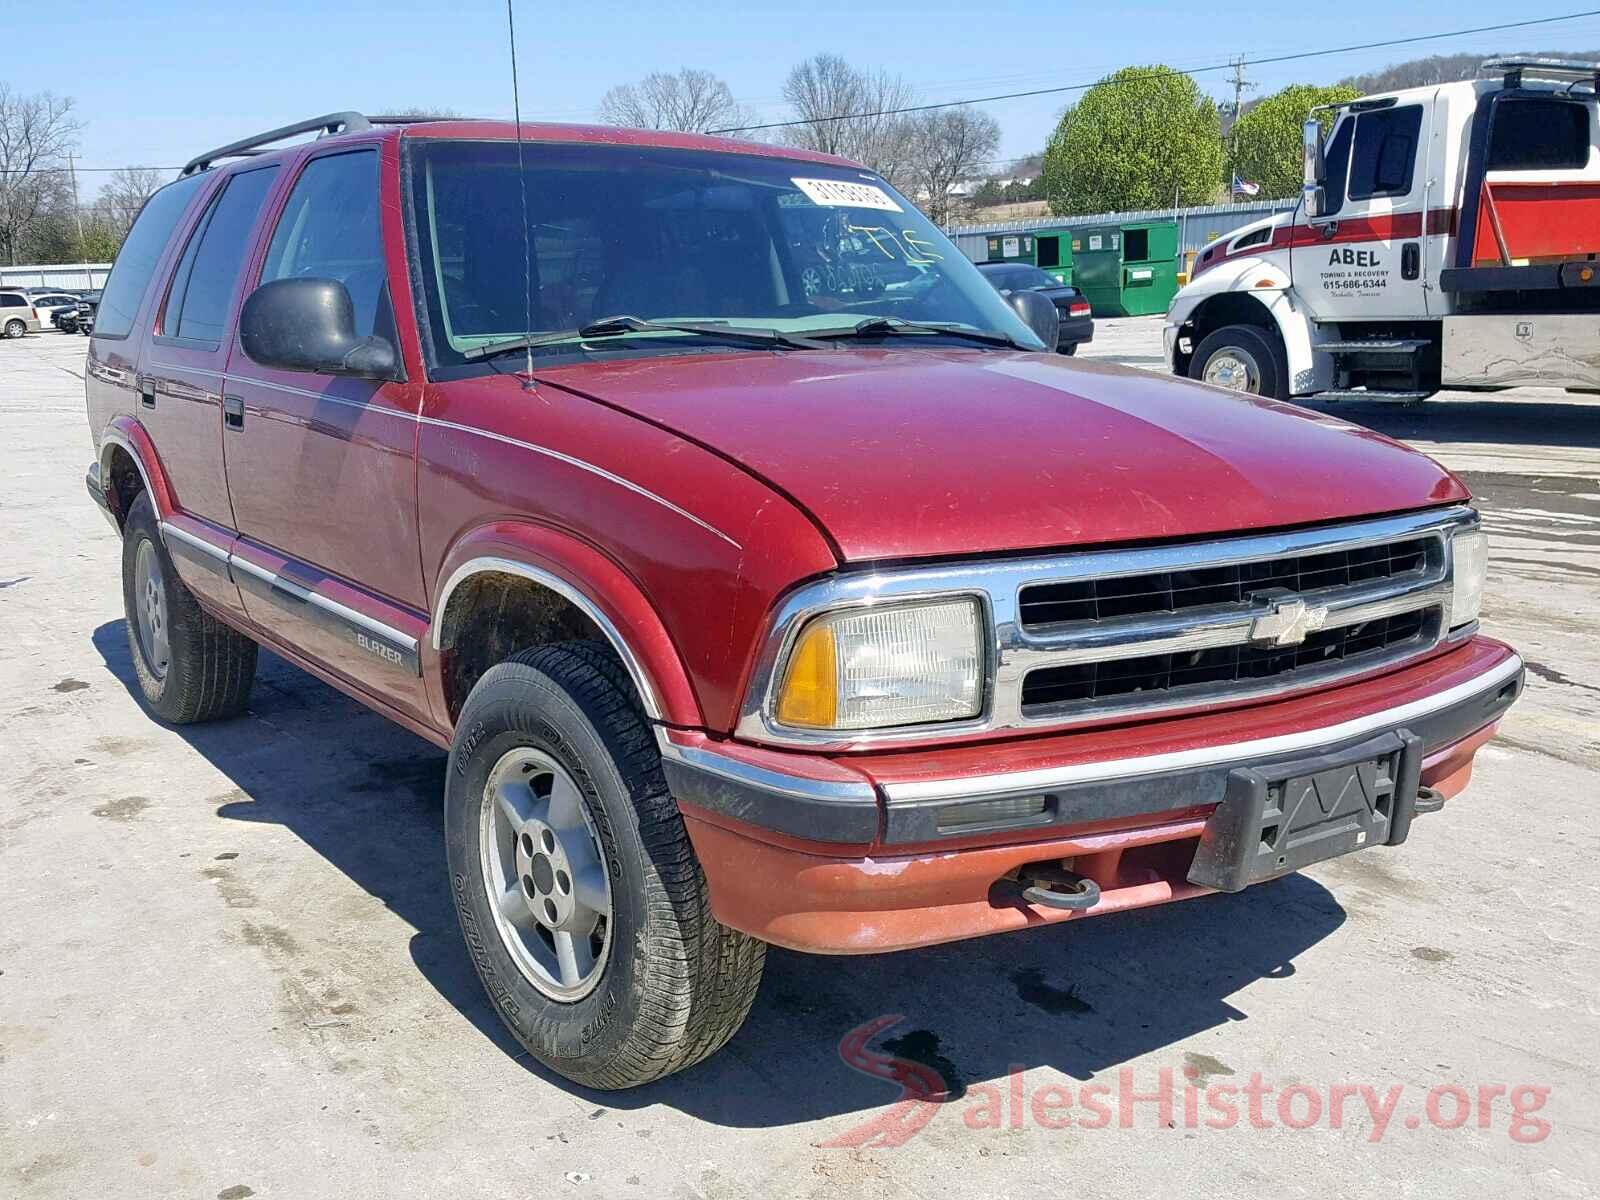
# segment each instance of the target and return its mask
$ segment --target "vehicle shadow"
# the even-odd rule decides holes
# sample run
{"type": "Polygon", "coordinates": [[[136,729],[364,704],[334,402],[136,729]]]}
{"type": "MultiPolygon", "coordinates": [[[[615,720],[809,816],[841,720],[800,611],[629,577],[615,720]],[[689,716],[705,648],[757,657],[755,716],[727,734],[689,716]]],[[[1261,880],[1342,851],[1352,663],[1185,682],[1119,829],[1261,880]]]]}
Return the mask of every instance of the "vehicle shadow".
{"type": "MultiPolygon", "coordinates": [[[[1250,1016],[1228,998],[1251,984],[1293,975],[1293,959],[1343,924],[1345,912],[1323,886],[1298,875],[1233,896],[1215,896],[1136,913],[897,954],[832,959],[772,949],[754,1011],[727,1049],[690,1071],[627,1093],[600,1093],[577,1087],[540,1067],[508,1036],[484,994],[459,934],[444,882],[441,802],[446,759],[444,753],[263,650],[250,712],[238,720],[178,729],[185,740],[230,779],[238,792],[216,810],[219,820],[279,823],[412,927],[410,954],[422,979],[531,1074],[600,1106],[623,1111],[663,1104],[719,1125],[758,1128],[867,1112],[898,1099],[896,1085],[847,1065],[840,1046],[848,1033],[877,1018],[897,1017],[869,1039],[873,1050],[936,1070],[949,1089],[943,1100],[958,1100],[975,1084],[1005,1079],[1009,1069],[1052,1067],[1078,1080],[1095,1079],[1138,1056],[1170,1048],[1175,1078],[1185,1064],[1182,1046],[1199,1051],[1205,1031],[1250,1016]]],[[[92,637],[110,672],[138,697],[122,621],[98,627],[92,637]]],[[[1207,1072],[1230,1070],[1207,1057],[1207,1072]]]]}
{"type": "Polygon", "coordinates": [[[1427,400],[1411,406],[1369,401],[1318,401],[1315,397],[1294,399],[1293,404],[1367,427],[1402,442],[1422,441],[1438,443],[1487,443],[1503,446],[1552,445],[1589,449],[1600,448],[1600,407],[1592,397],[1573,395],[1564,399],[1548,391],[1535,400],[1527,390],[1502,394],[1492,393],[1469,399],[1427,400]]]}

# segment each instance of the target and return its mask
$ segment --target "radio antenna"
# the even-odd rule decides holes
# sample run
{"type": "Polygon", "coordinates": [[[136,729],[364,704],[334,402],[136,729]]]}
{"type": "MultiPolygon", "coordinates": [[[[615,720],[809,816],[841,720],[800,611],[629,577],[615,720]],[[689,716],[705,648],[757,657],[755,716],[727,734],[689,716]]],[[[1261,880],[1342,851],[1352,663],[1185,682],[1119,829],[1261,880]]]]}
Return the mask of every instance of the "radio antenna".
{"type": "Polygon", "coordinates": [[[526,359],[526,377],[523,383],[524,390],[533,390],[532,311],[532,254],[524,160],[522,123],[520,113],[520,96],[514,14],[514,0],[506,0],[509,48],[512,80],[518,179],[520,191],[521,217],[524,246],[524,259],[525,337],[530,343],[525,347],[526,359]]]}

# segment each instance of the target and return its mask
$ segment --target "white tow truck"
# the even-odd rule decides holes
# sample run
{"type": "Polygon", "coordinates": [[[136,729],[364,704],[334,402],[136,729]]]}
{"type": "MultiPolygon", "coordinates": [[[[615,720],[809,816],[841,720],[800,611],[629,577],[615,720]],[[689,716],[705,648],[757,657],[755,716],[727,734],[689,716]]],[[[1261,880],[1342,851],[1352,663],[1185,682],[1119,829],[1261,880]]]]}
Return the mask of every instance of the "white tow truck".
{"type": "Polygon", "coordinates": [[[1529,385],[1600,391],[1600,144],[1596,106],[1600,63],[1508,58],[1483,64],[1495,77],[1376,95],[1339,105],[1326,141],[1316,113],[1304,124],[1305,186],[1297,207],[1213,241],[1196,256],[1192,278],[1170,305],[1164,332],[1166,357],[1176,373],[1229,388],[1281,399],[1303,397],[1420,401],[1442,387],[1486,390],[1529,385]]]}

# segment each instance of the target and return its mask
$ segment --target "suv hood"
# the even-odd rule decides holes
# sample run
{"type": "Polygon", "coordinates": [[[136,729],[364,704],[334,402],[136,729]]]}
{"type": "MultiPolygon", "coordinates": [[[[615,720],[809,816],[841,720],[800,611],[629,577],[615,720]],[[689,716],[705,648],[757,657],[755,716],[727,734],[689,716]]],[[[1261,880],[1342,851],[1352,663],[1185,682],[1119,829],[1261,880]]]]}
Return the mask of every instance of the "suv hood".
{"type": "Polygon", "coordinates": [[[828,531],[845,560],[961,555],[1181,537],[1308,524],[1419,508],[1467,499],[1465,487],[1432,460],[1370,430],[1294,407],[1141,371],[1038,354],[927,348],[653,357],[541,370],[538,379],[650,420],[727,456],[798,502],[828,531]]]}

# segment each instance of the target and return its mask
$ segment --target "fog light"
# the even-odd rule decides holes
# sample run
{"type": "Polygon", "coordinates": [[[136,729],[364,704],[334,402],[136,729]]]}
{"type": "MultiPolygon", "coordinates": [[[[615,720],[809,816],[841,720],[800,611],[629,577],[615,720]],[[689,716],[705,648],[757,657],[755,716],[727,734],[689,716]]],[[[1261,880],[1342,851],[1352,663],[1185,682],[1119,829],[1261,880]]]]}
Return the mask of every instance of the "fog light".
{"type": "Polygon", "coordinates": [[[952,805],[938,812],[937,827],[942,832],[967,831],[1029,822],[1043,815],[1047,809],[1047,798],[1042,795],[1033,795],[981,800],[952,805]]]}

